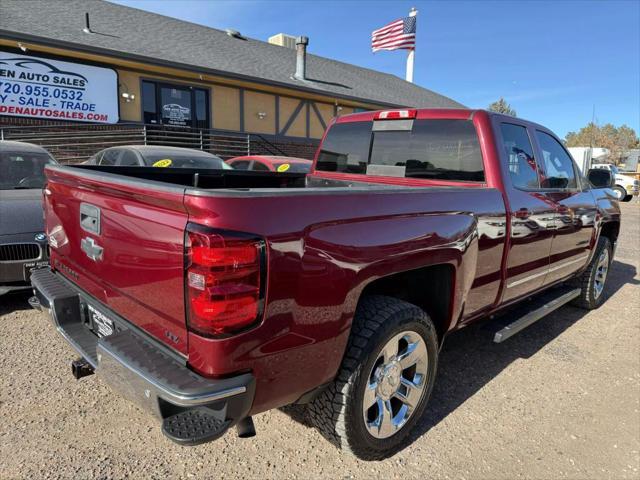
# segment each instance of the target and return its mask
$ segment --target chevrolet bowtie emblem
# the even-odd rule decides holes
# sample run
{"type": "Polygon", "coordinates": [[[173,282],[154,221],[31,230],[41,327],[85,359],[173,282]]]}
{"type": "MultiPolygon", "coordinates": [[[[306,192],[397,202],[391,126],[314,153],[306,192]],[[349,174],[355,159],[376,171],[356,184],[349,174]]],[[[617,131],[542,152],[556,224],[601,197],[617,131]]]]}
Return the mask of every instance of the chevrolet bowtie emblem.
{"type": "Polygon", "coordinates": [[[102,260],[103,252],[104,249],[97,244],[94,239],[90,237],[87,237],[81,240],[81,248],[90,259],[96,262],[102,260]]]}

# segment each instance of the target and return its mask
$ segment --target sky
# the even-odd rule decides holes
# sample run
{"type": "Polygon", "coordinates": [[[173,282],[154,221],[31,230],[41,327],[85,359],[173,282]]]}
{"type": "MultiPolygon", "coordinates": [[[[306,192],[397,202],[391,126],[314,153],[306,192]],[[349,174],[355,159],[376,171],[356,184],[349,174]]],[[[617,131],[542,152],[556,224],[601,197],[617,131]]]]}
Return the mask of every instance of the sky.
{"type": "Polygon", "coordinates": [[[484,108],[502,96],[511,104],[519,116],[545,125],[563,138],[568,131],[577,130],[591,121],[595,106],[595,119],[598,124],[629,125],[640,134],[640,0],[470,1],[376,1],[292,0],[288,1],[220,0],[114,0],[119,3],[219,29],[232,28],[251,38],[265,41],[275,33],[308,36],[310,53],[405,77],[406,51],[370,52],[370,35],[373,30],[404,16],[415,6],[418,10],[414,82],[419,85],[450,97],[472,108],[484,108]]]}

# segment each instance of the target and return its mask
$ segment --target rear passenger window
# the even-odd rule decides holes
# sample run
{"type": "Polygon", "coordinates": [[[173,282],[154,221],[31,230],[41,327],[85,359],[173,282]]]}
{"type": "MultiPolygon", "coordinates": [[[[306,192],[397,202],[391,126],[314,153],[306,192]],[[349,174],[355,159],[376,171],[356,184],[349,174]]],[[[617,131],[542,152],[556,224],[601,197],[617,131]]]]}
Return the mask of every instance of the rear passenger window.
{"type": "Polygon", "coordinates": [[[391,176],[411,178],[471,181],[484,181],[483,162],[476,130],[472,122],[466,120],[393,120],[369,122],[339,123],[331,127],[323,143],[315,170],[334,171],[345,173],[365,173],[369,175],[391,176]]]}
{"type": "Polygon", "coordinates": [[[533,150],[526,128],[522,126],[506,123],[501,123],[501,130],[503,141],[503,146],[508,163],[508,168],[513,187],[527,190],[540,188],[537,165],[534,157],[533,150]]]}
{"type": "Polygon", "coordinates": [[[573,162],[571,158],[561,144],[552,136],[546,133],[540,131],[536,131],[537,139],[543,156],[544,164],[544,176],[542,183],[542,188],[564,189],[568,188],[573,189],[577,188],[577,182],[573,162]]]}

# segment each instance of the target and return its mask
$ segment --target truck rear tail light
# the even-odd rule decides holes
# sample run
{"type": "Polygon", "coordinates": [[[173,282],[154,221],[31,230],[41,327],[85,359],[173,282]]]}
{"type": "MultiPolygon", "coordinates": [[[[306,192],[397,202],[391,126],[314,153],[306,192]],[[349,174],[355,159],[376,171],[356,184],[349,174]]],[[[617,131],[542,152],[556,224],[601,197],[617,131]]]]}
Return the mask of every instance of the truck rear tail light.
{"type": "Polygon", "coordinates": [[[185,241],[186,255],[185,261],[186,269],[187,325],[189,331],[205,337],[224,337],[246,329],[258,323],[262,314],[264,299],[266,264],[264,240],[250,235],[234,232],[215,230],[195,224],[188,224],[185,241]]]}
{"type": "Polygon", "coordinates": [[[405,119],[415,119],[417,114],[417,109],[408,109],[404,110],[395,110],[381,111],[376,113],[373,120],[382,120],[405,119]]]}

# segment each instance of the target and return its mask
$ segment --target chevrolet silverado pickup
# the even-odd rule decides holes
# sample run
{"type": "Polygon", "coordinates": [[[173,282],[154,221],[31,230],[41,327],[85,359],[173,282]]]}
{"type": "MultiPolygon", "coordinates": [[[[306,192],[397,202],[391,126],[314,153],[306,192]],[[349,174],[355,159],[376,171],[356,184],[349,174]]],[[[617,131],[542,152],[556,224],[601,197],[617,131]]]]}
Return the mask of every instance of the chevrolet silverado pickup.
{"type": "Polygon", "coordinates": [[[241,436],[254,434],[251,415],[295,403],[308,405],[309,419],[329,441],[363,459],[383,459],[407,444],[412,429],[424,412],[435,382],[439,350],[448,333],[505,310],[508,322],[493,339],[501,342],[568,301],[587,309],[597,308],[607,295],[604,289],[620,226],[620,213],[608,172],[600,170],[583,177],[557,136],[539,124],[480,110],[410,109],[360,113],[336,118],[327,129],[309,174],[219,170],[92,166],[47,166],[44,199],[51,268],[33,272],[31,305],[47,313],[58,331],[81,357],[71,364],[76,379],[94,373],[159,418],[164,434],[177,443],[192,445],[214,440],[236,425],[241,436]]]}

